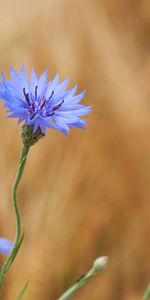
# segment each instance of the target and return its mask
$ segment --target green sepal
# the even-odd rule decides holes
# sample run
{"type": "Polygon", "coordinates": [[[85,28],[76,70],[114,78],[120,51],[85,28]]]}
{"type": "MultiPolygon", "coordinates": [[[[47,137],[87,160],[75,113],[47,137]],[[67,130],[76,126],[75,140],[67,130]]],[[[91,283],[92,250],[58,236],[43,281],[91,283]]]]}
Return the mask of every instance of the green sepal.
{"type": "Polygon", "coordinates": [[[22,141],[25,146],[29,146],[29,147],[33,145],[37,142],[38,142],[38,140],[44,136],[44,135],[39,127],[36,131],[37,132],[33,132],[34,130],[34,129],[33,125],[23,125],[21,131],[21,137],[22,141]]]}

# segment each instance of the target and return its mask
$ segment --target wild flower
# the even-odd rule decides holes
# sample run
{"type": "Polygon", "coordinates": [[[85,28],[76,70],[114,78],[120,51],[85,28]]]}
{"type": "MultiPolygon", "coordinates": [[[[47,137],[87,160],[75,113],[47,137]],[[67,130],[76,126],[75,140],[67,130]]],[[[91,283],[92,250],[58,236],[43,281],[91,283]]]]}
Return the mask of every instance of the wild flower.
{"type": "Polygon", "coordinates": [[[10,253],[14,245],[14,243],[9,240],[6,239],[1,237],[0,240],[0,253],[6,256],[8,256],[10,253]]]}
{"type": "Polygon", "coordinates": [[[66,135],[69,133],[69,129],[73,127],[82,128],[86,127],[86,121],[81,119],[80,117],[86,115],[91,111],[90,107],[79,104],[85,94],[84,90],[80,94],[76,95],[77,85],[70,90],[66,90],[70,80],[68,78],[60,84],[59,81],[59,74],[51,81],[47,83],[47,70],[38,78],[33,68],[31,74],[31,80],[28,79],[24,65],[22,67],[19,75],[14,69],[10,69],[10,72],[12,80],[7,80],[3,73],[0,84],[0,97],[3,101],[8,113],[11,113],[6,117],[13,118],[18,118],[18,124],[24,121],[24,125],[29,125],[33,126],[33,132],[35,133],[39,127],[41,131],[45,136],[47,127],[53,129],[61,131],[62,133],[66,135]]]}

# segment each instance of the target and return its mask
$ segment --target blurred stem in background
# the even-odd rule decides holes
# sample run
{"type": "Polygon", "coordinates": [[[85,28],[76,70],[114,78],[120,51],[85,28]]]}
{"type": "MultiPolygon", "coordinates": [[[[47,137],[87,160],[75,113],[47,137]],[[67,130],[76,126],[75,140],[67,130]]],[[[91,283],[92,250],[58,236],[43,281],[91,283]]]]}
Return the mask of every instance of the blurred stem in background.
{"type": "Polygon", "coordinates": [[[22,300],[24,296],[28,286],[29,282],[27,282],[21,291],[19,295],[18,295],[16,300],[22,300]]]}
{"type": "Polygon", "coordinates": [[[22,243],[24,236],[24,232],[22,235],[21,230],[21,226],[20,215],[17,200],[16,193],[17,195],[17,188],[18,186],[23,173],[26,161],[30,146],[28,145],[24,145],[22,149],[22,150],[19,161],[18,169],[13,186],[12,193],[13,206],[15,211],[16,225],[16,235],[15,239],[14,246],[10,254],[5,261],[3,265],[2,269],[0,273],[0,287],[1,289],[6,275],[17,254],[20,247],[22,243]]]}
{"type": "Polygon", "coordinates": [[[63,294],[58,300],[65,300],[69,299],[72,295],[82,288],[88,281],[98,273],[102,271],[107,267],[108,261],[108,257],[104,256],[104,257],[97,258],[94,263],[92,267],[88,273],[84,276],[63,294]]]}
{"type": "Polygon", "coordinates": [[[147,288],[143,296],[142,300],[146,300],[150,299],[150,283],[149,283],[147,288]]]}

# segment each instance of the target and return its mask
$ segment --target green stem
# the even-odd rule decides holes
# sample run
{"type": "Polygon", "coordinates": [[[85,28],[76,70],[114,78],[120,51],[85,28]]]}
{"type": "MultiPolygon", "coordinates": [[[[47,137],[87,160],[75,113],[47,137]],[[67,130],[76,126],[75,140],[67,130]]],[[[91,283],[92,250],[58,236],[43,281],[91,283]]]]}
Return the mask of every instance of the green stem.
{"type": "Polygon", "coordinates": [[[17,200],[16,194],[17,192],[17,188],[18,186],[23,173],[27,157],[28,152],[30,147],[28,146],[24,146],[22,149],[21,155],[20,157],[18,169],[15,180],[13,186],[12,192],[13,204],[15,212],[16,218],[16,235],[15,244],[19,244],[18,243],[20,239],[21,230],[20,221],[20,217],[18,205],[17,200]]]}
{"type": "Polygon", "coordinates": [[[13,186],[12,193],[13,206],[15,211],[16,227],[16,235],[15,239],[14,246],[10,254],[6,259],[2,267],[0,274],[0,289],[1,289],[6,275],[11,265],[15,258],[23,240],[24,236],[24,234],[21,234],[21,226],[19,209],[17,201],[17,188],[18,186],[23,173],[27,157],[27,156],[30,146],[23,146],[19,161],[19,163],[17,173],[14,182],[13,186]]]}
{"type": "Polygon", "coordinates": [[[150,299],[150,284],[148,284],[148,286],[143,296],[142,300],[146,300],[150,299]]]}
{"type": "Polygon", "coordinates": [[[29,282],[27,282],[21,291],[19,295],[18,295],[16,300],[22,300],[24,296],[28,286],[29,282]]]}
{"type": "Polygon", "coordinates": [[[106,268],[108,260],[108,258],[106,257],[102,257],[95,260],[95,261],[92,268],[91,267],[90,271],[77,282],[64,293],[58,300],[66,300],[68,299],[79,290],[93,277],[98,273],[102,271],[106,268]]]}
{"type": "Polygon", "coordinates": [[[97,274],[94,271],[93,273],[93,269],[91,269],[82,279],[67,290],[58,300],[64,300],[68,299],[75,293],[80,289],[95,275],[97,274]]]}

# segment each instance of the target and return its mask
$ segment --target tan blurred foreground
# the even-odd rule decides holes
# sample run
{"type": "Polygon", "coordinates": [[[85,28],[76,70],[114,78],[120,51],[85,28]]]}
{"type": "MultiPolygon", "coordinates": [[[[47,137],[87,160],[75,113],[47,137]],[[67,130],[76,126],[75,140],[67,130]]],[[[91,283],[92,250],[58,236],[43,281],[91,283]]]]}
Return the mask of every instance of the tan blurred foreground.
{"type": "MultiPolygon", "coordinates": [[[[90,268],[94,259],[99,256],[108,255],[110,260],[109,266],[105,272],[93,280],[71,299],[86,300],[132,300],[140,299],[148,283],[150,275],[150,174],[150,2],[145,0],[113,0],[90,0],[74,1],[64,0],[22,1],[0,0],[1,17],[0,36],[0,56],[1,70],[7,74],[11,66],[19,70],[23,62],[29,73],[34,66],[39,75],[48,67],[50,79],[59,71],[62,79],[69,75],[73,84],[79,83],[79,91],[85,88],[87,92],[84,104],[93,104],[93,112],[88,117],[88,127],[85,132],[73,129],[67,138],[56,132],[49,130],[46,137],[31,149],[23,178],[18,195],[22,217],[22,221],[26,234],[24,243],[19,254],[8,275],[1,300],[14,300],[25,283],[29,280],[29,286],[24,300],[55,300],[84,273],[90,268]]],[[[4,109],[0,107],[1,116],[0,129],[1,142],[0,159],[0,180],[1,202],[0,235],[13,239],[15,230],[14,214],[11,205],[11,187],[15,174],[21,145],[19,137],[19,128],[14,120],[4,119],[4,109]]]]}

